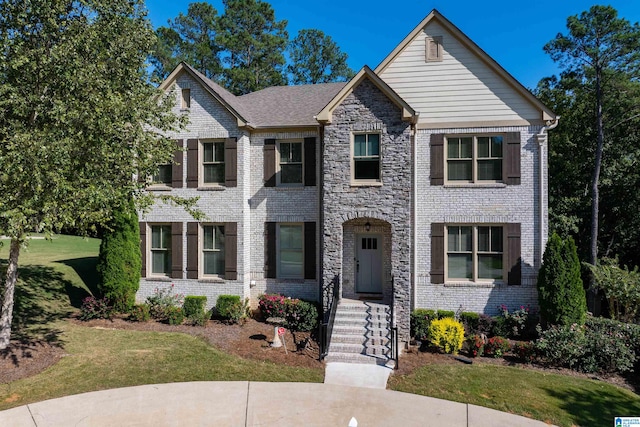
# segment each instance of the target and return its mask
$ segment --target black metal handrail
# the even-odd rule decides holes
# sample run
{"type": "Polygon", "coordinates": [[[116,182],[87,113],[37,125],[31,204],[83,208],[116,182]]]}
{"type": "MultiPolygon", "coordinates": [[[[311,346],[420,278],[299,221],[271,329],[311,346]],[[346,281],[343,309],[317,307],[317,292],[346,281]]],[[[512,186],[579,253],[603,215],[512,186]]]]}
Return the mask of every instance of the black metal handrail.
{"type": "Polygon", "coordinates": [[[391,281],[391,290],[392,292],[390,309],[391,315],[391,356],[395,363],[394,369],[399,369],[399,352],[398,333],[398,329],[396,324],[395,315],[395,286],[394,277],[392,274],[391,281]]]}
{"type": "Polygon", "coordinates": [[[339,298],[339,275],[336,275],[333,280],[323,287],[322,313],[322,320],[319,325],[319,360],[323,360],[327,356],[334,322],[339,298]],[[329,306],[328,312],[323,308],[329,306]]]}

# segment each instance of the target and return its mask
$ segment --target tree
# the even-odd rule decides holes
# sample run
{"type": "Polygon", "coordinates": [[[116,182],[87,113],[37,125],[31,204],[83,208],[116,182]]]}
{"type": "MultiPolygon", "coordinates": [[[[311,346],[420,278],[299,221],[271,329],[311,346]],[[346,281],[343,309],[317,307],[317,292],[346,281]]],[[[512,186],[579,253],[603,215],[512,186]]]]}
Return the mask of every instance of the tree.
{"type": "MultiPolygon", "coordinates": [[[[598,254],[599,208],[600,195],[599,188],[605,141],[605,127],[614,123],[605,123],[603,109],[605,98],[609,95],[608,85],[619,75],[637,73],[640,57],[640,26],[636,23],[632,25],[626,20],[617,17],[617,12],[613,7],[596,5],[579,15],[568,17],[567,22],[568,34],[559,34],[543,48],[553,59],[559,63],[593,93],[594,107],[595,138],[594,163],[590,182],[591,204],[589,263],[595,265],[598,254]]],[[[590,297],[591,310],[596,309],[595,298],[597,292],[592,282],[590,297]]]]}
{"type": "Polygon", "coordinates": [[[541,317],[544,324],[559,325],[584,324],[586,317],[586,299],[580,272],[580,265],[575,244],[571,236],[565,241],[554,232],[548,241],[543,258],[543,263],[539,271],[537,284],[541,317]]]}
{"type": "Polygon", "coordinates": [[[168,21],[169,27],[159,27],[156,31],[158,41],[154,51],[150,58],[151,63],[155,68],[153,73],[156,78],[164,79],[182,60],[194,66],[209,78],[216,79],[220,76],[222,69],[220,58],[220,49],[215,42],[218,21],[217,10],[207,2],[197,2],[189,4],[186,16],[181,13],[174,19],[168,21]]]}
{"type": "MultiPolygon", "coordinates": [[[[85,230],[110,221],[114,202],[136,197],[139,207],[150,206],[152,196],[141,191],[144,184],[132,179],[137,174],[150,177],[161,164],[171,162],[176,143],[161,135],[182,125],[171,111],[174,99],[162,96],[149,82],[145,62],[155,42],[155,36],[145,15],[143,0],[89,0],[72,2],[65,0],[0,0],[0,145],[0,233],[10,237],[10,245],[0,320],[0,350],[8,347],[11,332],[13,301],[21,248],[33,231],[49,234],[63,227],[85,230]]],[[[194,206],[195,199],[183,202],[184,207],[194,206]]]]}
{"type": "Polygon", "coordinates": [[[135,295],[139,287],[141,268],[140,237],[139,223],[134,201],[131,200],[116,209],[110,222],[102,237],[97,267],[97,271],[100,279],[99,284],[99,290],[103,296],[107,298],[116,310],[124,312],[129,310],[135,303],[135,295]]]}
{"type": "Polygon", "coordinates": [[[290,80],[292,84],[312,84],[351,80],[355,73],[347,64],[347,54],[343,53],[331,37],[316,29],[302,29],[291,42],[289,48],[289,56],[292,63],[287,68],[291,76],[290,80]]]}
{"type": "Polygon", "coordinates": [[[283,73],[283,67],[285,63],[284,52],[289,38],[286,30],[287,20],[276,21],[274,10],[268,3],[257,0],[224,0],[225,11],[219,20],[219,28],[216,38],[216,43],[224,50],[223,61],[224,65],[223,80],[225,87],[235,94],[240,95],[259,90],[267,87],[282,85],[286,82],[283,73]]]}

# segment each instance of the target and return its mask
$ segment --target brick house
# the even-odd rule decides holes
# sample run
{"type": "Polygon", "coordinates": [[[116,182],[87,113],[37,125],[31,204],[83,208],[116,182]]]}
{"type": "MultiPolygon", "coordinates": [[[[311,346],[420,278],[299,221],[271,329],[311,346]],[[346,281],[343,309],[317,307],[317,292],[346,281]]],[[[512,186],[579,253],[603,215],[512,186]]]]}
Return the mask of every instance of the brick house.
{"type": "Polygon", "coordinates": [[[200,197],[198,205],[208,218],[198,223],[181,209],[161,204],[140,220],[143,273],[137,299],[144,300],[154,289],[173,283],[179,293],[207,296],[210,307],[220,294],[237,294],[254,302],[261,293],[278,293],[323,303],[328,310],[332,286],[341,305],[366,299],[393,310],[393,322],[398,328],[400,341],[408,341],[410,311],[418,307],[496,313],[498,305],[537,304],[536,277],[547,236],[547,131],[556,126],[558,117],[435,9],[373,70],[365,66],[350,82],[299,86],[274,87],[237,97],[182,62],[160,86],[176,96],[179,112],[189,115],[190,125],[175,137],[178,148],[174,164],[163,166],[147,190],[200,197]]]}

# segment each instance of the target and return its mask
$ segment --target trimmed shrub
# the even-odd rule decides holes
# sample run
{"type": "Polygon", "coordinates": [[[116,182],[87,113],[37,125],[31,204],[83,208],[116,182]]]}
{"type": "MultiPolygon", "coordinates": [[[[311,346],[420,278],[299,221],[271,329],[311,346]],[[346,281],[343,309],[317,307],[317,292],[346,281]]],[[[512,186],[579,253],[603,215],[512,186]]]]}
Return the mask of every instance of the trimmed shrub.
{"type": "Polygon", "coordinates": [[[183,311],[181,307],[177,307],[173,306],[168,309],[166,322],[167,321],[170,325],[180,325],[183,323],[184,319],[184,315],[183,311]]]}
{"type": "Polygon", "coordinates": [[[149,305],[145,304],[135,304],[130,311],[128,319],[132,321],[141,322],[145,322],[149,321],[151,317],[150,312],[149,305]]]}
{"type": "Polygon", "coordinates": [[[510,345],[507,339],[503,337],[499,336],[495,336],[488,339],[484,347],[484,354],[496,358],[502,357],[506,353],[510,350],[510,345]]]}
{"type": "Polygon", "coordinates": [[[289,330],[307,332],[312,330],[316,327],[318,318],[318,311],[315,304],[305,301],[292,299],[287,305],[286,326],[289,330]]]}
{"type": "Polygon", "coordinates": [[[430,325],[428,334],[430,342],[435,346],[441,349],[446,353],[457,354],[462,347],[464,339],[464,329],[462,324],[454,319],[446,316],[445,318],[433,320],[430,325]]]}
{"type": "Polygon", "coordinates": [[[195,316],[202,316],[205,312],[205,308],[207,300],[207,296],[192,296],[188,295],[190,296],[185,296],[183,304],[183,309],[185,317],[189,318],[195,316]]]}
{"type": "Polygon", "coordinates": [[[550,238],[544,253],[543,264],[539,272],[537,284],[540,308],[540,314],[543,325],[570,325],[574,324],[583,325],[586,317],[586,297],[581,276],[580,265],[574,240],[570,237],[564,241],[554,232],[550,238]]]}
{"type": "Polygon", "coordinates": [[[455,313],[454,311],[446,310],[437,310],[436,313],[437,313],[437,317],[438,319],[449,318],[455,318],[455,313]]]}
{"type": "Polygon", "coordinates": [[[99,278],[98,290],[104,297],[108,298],[115,310],[122,312],[128,312],[135,303],[135,295],[139,287],[141,267],[140,236],[138,217],[133,200],[113,212],[113,218],[105,231],[102,237],[96,270],[99,278]]]}
{"type": "Polygon", "coordinates": [[[168,288],[164,289],[155,288],[153,295],[147,297],[146,302],[149,306],[150,313],[153,318],[160,321],[164,321],[168,319],[169,312],[173,308],[182,306],[183,300],[183,294],[174,294],[174,286],[172,283],[168,288]]]}
{"type": "Polygon", "coordinates": [[[459,321],[464,325],[465,331],[467,335],[473,335],[478,333],[478,327],[480,315],[478,313],[470,312],[462,312],[460,315],[459,321]]]}
{"type": "Polygon", "coordinates": [[[580,371],[591,373],[612,373],[617,372],[622,373],[632,371],[635,363],[638,359],[639,344],[636,339],[640,334],[640,325],[627,324],[610,319],[590,317],[585,324],[585,336],[584,349],[579,366],[580,371]]]}
{"type": "Polygon", "coordinates": [[[584,328],[578,325],[575,324],[571,325],[558,325],[552,326],[546,330],[539,330],[539,337],[534,343],[536,353],[542,361],[550,365],[570,368],[576,370],[579,365],[579,360],[582,354],[585,340],[584,328]]]}
{"type": "Polygon", "coordinates": [[[247,301],[242,301],[239,295],[220,295],[217,300],[215,309],[218,315],[223,319],[231,323],[238,323],[247,316],[247,301]]]}
{"type": "Polygon", "coordinates": [[[483,355],[484,351],[484,347],[485,343],[483,338],[479,335],[472,335],[467,339],[468,351],[470,357],[478,357],[483,355]]]}
{"type": "Polygon", "coordinates": [[[429,327],[431,321],[436,319],[436,313],[434,310],[420,309],[416,309],[411,313],[410,318],[410,330],[411,336],[420,341],[424,341],[428,339],[428,335],[429,327]]]}
{"type": "Polygon", "coordinates": [[[106,298],[96,298],[90,295],[83,300],[81,307],[80,319],[86,321],[93,319],[111,319],[113,314],[113,307],[109,303],[110,301],[106,298]]]}
{"type": "Polygon", "coordinates": [[[286,316],[286,300],[291,299],[278,294],[264,294],[259,296],[258,301],[258,305],[262,316],[265,320],[271,317],[282,318],[284,319],[286,316]]]}

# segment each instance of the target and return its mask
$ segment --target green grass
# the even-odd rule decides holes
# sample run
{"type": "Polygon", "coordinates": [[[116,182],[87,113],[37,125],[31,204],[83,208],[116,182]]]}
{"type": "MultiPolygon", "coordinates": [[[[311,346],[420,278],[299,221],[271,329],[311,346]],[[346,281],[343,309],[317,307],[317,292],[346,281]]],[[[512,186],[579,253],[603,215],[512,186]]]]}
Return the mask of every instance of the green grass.
{"type": "Polygon", "coordinates": [[[517,414],[544,421],[560,426],[602,426],[613,425],[614,416],[630,416],[640,414],[640,397],[634,393],[600,381],[511,367],[478,364],[468,365],[431,365],[420,368],[410,375],[391,377],[388,387],[394,390],[488,407],[501,411],[517,414]]]}
{"type": "Polygon", "coordinates": [[[0,410],[42,400],[91,391],[146,384],[191,381],[268,381],[323,382],[323,370],[283,366],[267,362],[250,361],[226,354],[212,347],[202,340],[185,334],[96,329],[74,325],[68,322],[59,322],[56,326],[62,333],[62,339],[67,355],[54,365],[40,374],[0,386],[0,410]]]}

